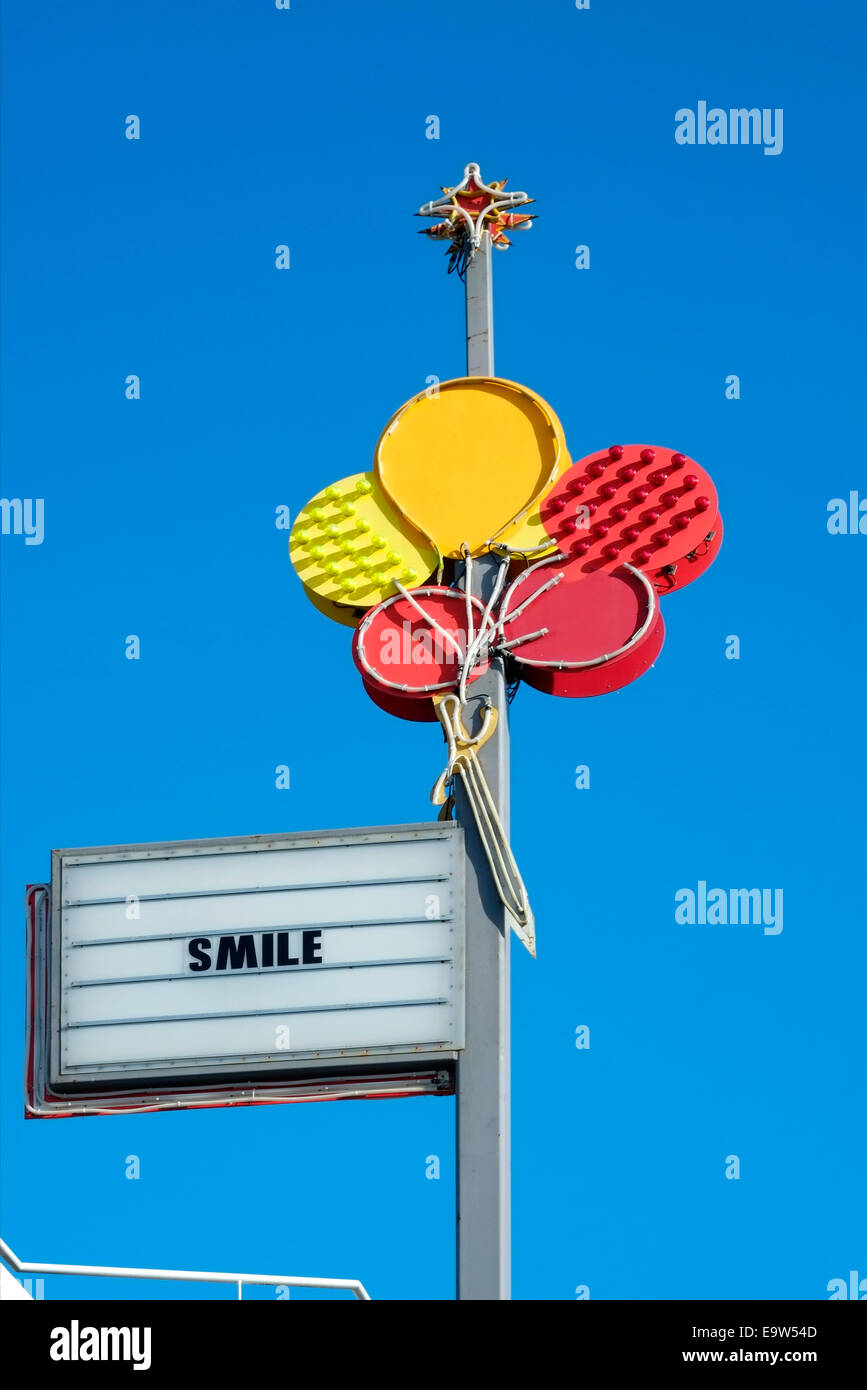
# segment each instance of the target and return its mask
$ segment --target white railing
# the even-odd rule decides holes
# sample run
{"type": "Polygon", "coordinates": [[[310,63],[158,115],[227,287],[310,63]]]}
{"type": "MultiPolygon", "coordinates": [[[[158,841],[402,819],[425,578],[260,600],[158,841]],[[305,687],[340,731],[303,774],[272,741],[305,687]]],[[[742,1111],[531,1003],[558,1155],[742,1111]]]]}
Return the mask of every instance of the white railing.
{"type": "Polygon", "coordinates": [[[350,1279],[334,1279],[306,1276],[284,1276],[204,1271],[194,1271],[26,1262],[19,1259],[5,1242],[0,1239],[0,1257],[15,1273],[32,1274],[48,1274],[221,1283],[237,1285],[237,1299],[242,1299],[242,1289],[245,1284],[349,1291],[358,1301],[372,1301],[361,1281],[350,1279]]]}

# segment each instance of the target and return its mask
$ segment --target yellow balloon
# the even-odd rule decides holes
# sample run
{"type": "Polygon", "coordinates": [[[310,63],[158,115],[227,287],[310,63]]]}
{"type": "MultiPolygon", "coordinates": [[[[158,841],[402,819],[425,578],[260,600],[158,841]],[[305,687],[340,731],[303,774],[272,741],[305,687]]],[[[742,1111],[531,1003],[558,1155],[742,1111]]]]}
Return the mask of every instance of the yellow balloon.
{"type": "Polygon", "coordinates": [[[476,555],[511,530],[516,530],[570,463],[562,425],[546,401],[526,387],[503,379],[469,377],[441,383],[434,394],[423,392],[412,398],[394,415],[380,437],[375,456],[375,477],[409,523],[431,537],[442,554],[458,558],[465,542],[476,555]]]}
{"type": "Polygon", "coordinates": [[[371,472],[349,476],[323,489],[298,513],[289,540],[290,559],[307,590],[321,599],[362,612],[396,593],[394,579],[407,583],[403,576],[410,571],[419,576],[413,583],[421,583],[431,575],[440,563],[435,545],[402,516],[371,472]]]}

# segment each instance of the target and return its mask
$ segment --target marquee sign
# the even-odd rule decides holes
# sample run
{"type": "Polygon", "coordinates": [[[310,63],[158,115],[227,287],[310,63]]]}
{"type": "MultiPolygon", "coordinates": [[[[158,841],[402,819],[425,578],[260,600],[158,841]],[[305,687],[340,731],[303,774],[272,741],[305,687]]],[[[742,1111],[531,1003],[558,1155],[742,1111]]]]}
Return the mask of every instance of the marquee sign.
{"type": "Polygon", "coordinates": [[[462,830],[454,822],[369,829],[53,851],[51,884],[29,890],[29,981],[28,1114],[35,1116],[372,1095],[452,1092],[455,1059],[464,1042],[464,879],[462,830]]]}

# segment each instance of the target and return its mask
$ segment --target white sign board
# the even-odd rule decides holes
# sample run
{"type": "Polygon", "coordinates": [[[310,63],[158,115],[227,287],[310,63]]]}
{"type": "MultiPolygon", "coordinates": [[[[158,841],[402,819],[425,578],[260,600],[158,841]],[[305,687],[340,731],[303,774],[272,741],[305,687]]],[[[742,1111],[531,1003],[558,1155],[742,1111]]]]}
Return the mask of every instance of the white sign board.
{"type": "MultiPolygon", "coordinates": [[[[178,843],[55,851],[44,942],[34,941],[33,1031],[44,1098],[72,1096],[232,1085],[232,1092],[294,1078],[310,1094],[317,1077],[336,1078],[338,1094],[352,1071],[381,1077],[439,1068],[464,1046],[464,901],[462,832],[454,822],[429,825],[178,843]],[[44,976],[45,990],[40,1007],[38,981],[44,976]]],[[[436,1084],[405,1089],[444,1089],[442,1071],[436,1084]]]]}

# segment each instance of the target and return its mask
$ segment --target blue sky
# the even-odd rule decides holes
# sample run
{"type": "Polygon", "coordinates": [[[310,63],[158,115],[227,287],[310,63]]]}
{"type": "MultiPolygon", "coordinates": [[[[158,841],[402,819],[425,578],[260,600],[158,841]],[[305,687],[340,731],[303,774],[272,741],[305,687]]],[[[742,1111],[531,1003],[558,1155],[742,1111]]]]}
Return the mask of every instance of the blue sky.
{"type": "MultiPolygon", "coordinates": [[[[719,489],[727,536],[715,567],[666,605],[667,641],[653,671],[617,695],[558,701],[524,688],[513,707],[513,842],[536,908],[539,960],[513,952],[514,1297],[569,1300],[585,1284],[594,1298],[824,1298],[829,1279],[867,1268],[864,1201],[864,536],[829,535],[827,502],[867,488],[862,449],[863,335],[857,292],[865,198],[852,153],[860,141],[863,15],[850,5],[625,3],[407,6],[399,0],[173,3],[38,5],[9,0],[5,7],[3,497],[45,498],[45,542],[4,535],[2,1233],[24,1259],[360,1276],[376,1298],[453,1298],[454,1101],[425,1099],[26,1123],[23,1119],[24,884],[46,878],[51,848],[425,820],[442,750],[436,730],[389,719],[363,695],[344,630],[319,616],[300,594],[274,508],[297,509],[327,481],[369,467],[380,428],[429,377],[463,373],[461,288],[410,215],[472,161],[537,197],[538,223],[495,263],[497,372],[540,391],[561,417],[573,457],[632,440],[684,450],[708,468],[719,489]],[[674,893],[698,883],[784,889],[784,931],[676,924],[674,893]],[[784,110],[784,150],[677,145],[674,112],[699,103],[784,110]],[[129,633],[141,636],[141,661],[123,659],[129,633]],[[275,790],[276,765],[291,766],[291,791],[275,790]],[[124,139],[126,115],[140,116],[141,140],[124,139]],[[290,245],[291,270],[274,269],[277,245],[290,245]],[[126,1155],[140,1156],[141,1180],[124,1178],[126,1155]],[[141,376],[141,400],[124,398],[128,374],[141,376]],[[575,789],[576,765],[590,765],[590,790],[575,789]],[[591,247],[590,270],[575,269],[576,245],[591,247]],[[440,1181],[424,1178],[429,1154],[441,1157],[440,1181]],[[591,1028],[590,1050],[573,1046],[579,1024],[591,1028]],[[741,1179],[724,1178],[729,1154],[740,1156],[741,1179]],[[728,375],[740,377],[740,400],[725,399],[728,375]],[[725,659],[728,636],[740,637],[740,660],[725,659]]],[[[156,1286],[151,1297],[227,1297],[220,1289],[156,1286]]],[[[131,1289],[95,1281],[74,1288],[88,1297],[128,1296],[131,1289]]]]}

